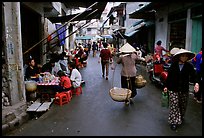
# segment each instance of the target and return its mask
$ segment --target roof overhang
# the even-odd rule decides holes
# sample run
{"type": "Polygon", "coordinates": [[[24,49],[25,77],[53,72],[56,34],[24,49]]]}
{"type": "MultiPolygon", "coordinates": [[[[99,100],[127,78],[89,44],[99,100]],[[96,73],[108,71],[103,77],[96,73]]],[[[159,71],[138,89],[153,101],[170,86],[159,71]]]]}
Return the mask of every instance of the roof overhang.
{"type": "Polygon", "coordinates": [[[130,37],[140,30],[140,29],[146,25],[147,24],[143,21],[145,20],[139,20],[141,21],[136,21],[130,28],[126,29],[125,34],[123,35],[130,37]]]}
{"type": "Polygon", "coordinates": [[[104,10],[107,3],[108,2],[99,2],[91,8],[83,12],[75,14],[63,16],[57,17],[48,17],[49,20],[53,23],[67,22],[68,21],[72,19],[73,17],[74,19],[71,21],[80,21],[85,20],[100,19],[101,15],[104,10]],[[76,18],[74,18],[75,16],[76,18]]]}
{"type": "Polygon", "coordinates": [[[93,4],[93,1],[86,1],[84,2],[80,1],[82,2],[76,1],[66,1],[68,2],[64,1],[62,3],[67,7],[65,8],[72,9],[76,9],[80,7],[87,8],[92,4],[93,4]]]}
{"type": "Polygon", "coordinates": [[[151,20],[155,19],[155,16],[156,10],[164,5],[167,5],[167,2],[152,2],[148,4],[142,8],[130,14],[129,13],[129,18],[138,19],[146,19],[151,20]]]}
{"type": "Polygon", "coordinates": [[[117,6],[112,7],[107,15],[108,18],[113,12],[123,10],[126,4],[127,3],[121,3],[117,6]]]}
{"type": "Polygon", "coordinates": [[[36,12],[40,14],[41,16],[46,17],[55,17],[59,15],[60,13],[55,7],[55,6],[54,2],[22,2],[22,4],[36,12]]]}

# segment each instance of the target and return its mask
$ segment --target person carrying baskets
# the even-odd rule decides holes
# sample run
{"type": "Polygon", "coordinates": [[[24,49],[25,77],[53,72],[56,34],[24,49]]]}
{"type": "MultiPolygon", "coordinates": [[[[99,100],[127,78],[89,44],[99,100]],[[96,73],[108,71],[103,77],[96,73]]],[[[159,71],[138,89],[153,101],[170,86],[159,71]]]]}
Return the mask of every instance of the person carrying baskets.
{"type": "MultiPolygon", "coordinates": [[[[130,98],[125,100],[125,104],[128,105],[133,103],[132,98],[134,98],[137,94],[137,92],[135,82],[136,77],[137,73],[136,65],[135,65],[137,60],[141,60],[142,59],[138,57],[135,52],[136,52],[135,48],[133,47],[128,43],[127,43],[124,45],[119,49],[120,53],[119,57],[116,61],[117,64],[122,64],[121,77],[121,87],[124,88],[130,89],[132,92],[130,98]]],[[[111,69],[114,69],[113,65],[111,69]]]]}

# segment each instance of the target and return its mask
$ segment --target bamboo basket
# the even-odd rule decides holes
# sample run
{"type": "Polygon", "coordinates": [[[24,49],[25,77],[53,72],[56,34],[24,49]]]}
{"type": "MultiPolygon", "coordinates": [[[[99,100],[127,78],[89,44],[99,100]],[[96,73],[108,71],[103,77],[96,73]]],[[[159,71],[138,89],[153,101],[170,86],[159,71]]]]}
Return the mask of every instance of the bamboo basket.
{"type": "Polygon", "coordinates": [[[114,88],[110,89],[109,93],[111,97],[114,101],[123,102],[129,99],[131,95],[132,91],[128,89],[124,88],[112,87],[114,88]]]}
{"type": "Polygon", "coordinates": [[[125,102],[125,101],[130,99],[132,92],[130,89],[115,87],[113,87],[114,78],[115,70],[114,68],[113,77],[112,84],[112,88],[110,89],[109,94],[112,99],[113,100],[119,102],[125,102]]]}

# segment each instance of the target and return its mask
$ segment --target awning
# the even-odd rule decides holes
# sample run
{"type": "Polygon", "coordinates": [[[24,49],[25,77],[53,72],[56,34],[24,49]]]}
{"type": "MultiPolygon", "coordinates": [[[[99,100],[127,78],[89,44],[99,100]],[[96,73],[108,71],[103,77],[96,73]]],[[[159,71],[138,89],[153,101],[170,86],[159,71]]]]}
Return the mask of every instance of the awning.
{"type": "Polygon", "coordinates": [[[124,35],[126,28],[124,27],[120,27],[119,25],[119,28],[114,30],[112,36],[115,38],[125,39],[125,35],[124,35]]]}
{"type": "Polygon", "coordinates": [[[107,16],[108,18],[113,12],[123,10],[126,4],[124,3],[122,3],[117,6],[112,7],[109,12],[107,16]]]}
{"type": "Polygon", "coordinates": [[[74,38],[77,40],[89,40],[93,38],[93,36],[90,36],[87,35],[83,36],[78,36],[74,38]]]}
{"type": "Polygon", "coordinates": [[[143,21],[145,20],[142,20],[135,22],[130,28],[126,29],[126,30],[124,35],[130,37],[140,30],[141,28],[142,27],[146,25],[147,24],[143,21]]]}
{"type": "Polygon", "coordinates": [[[109,39],[113,39],[112,35],[100,35],[104,38],[109,39]]]}
{"type": "Polygon", "coordinates": [[[125,33],[125,36],[131,37],[133,35],[140,30],[135,30],[129,33],[125,33]]]}
{"type": "Polygon", "coordinates": [[[130,14],[129,13],[129,18],[138,19],[155,19],[155,16],[156,10],[164,5],[169,4],[166,2],[152,2],[142,8],[130,14]]]}
{"type": "Polygon", "coordinates": [[[123,27],[118,26],[118,29],[116,29],[112,32],[115,33],[118,31],[122,33],[124,33],[126,29],[127,28],[123,27]]]}
{"type": "Polygon", "coordinates": [[[74,17],[77,16],[75,19],[71,20],[74,21],[80,21],[85,20],[100,19],[101,17],[101,15],[104,10],[106,6],[107,2],[98,2],[97,4],[90,9],[80,13],[63,16],[55,17],[48,17],[49,20],[53,23],[67,22],[68,21],[74,17]],[[76,15],[80,15],[78,16],[76,15]]]}

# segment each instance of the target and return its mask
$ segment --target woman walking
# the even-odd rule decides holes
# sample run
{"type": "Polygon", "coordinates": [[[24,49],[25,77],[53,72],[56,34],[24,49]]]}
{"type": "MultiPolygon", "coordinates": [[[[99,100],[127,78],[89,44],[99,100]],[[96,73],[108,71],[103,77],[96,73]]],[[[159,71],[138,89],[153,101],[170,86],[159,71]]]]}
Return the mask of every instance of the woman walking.
{"type": "Polygon", "coordinates": [[[196,74],[194,68],[192,64],[187,61],[191,59],[195,56],[192,52],[184,49],[179,49],[178,52],[175,53],[173,57],[173,62],[170,67],[168,71],[168,73],[167,80],[165,85],[164,92],[169,92],[169,101],[170,107],[168,121],[172,130],[176,130],[179,125],[181,125],[184,120],[184,116],[186,111],[187,103],[189,96],[189,82],[191,77],[191,81],[195,83],[195,87],[199,88],[196,78],[196,74]]]}
{"type": "Polygon", "coordinates": [[[133,103],[132,98],[134,98],[137,94],[137,92],[135,83],[136,73],[137,75],[136,62],[137,60],[141,60],[135,53],[136,51],[134,47],[133,47],[128,43],[126,43],[126,44],[122,46],[119,50],[120,50],[121,54],[117,60],[116,63],[118,64],[122,64],[121,77],[121,87],[124,88],[130,89],[132,92],[130,99],[131,100],[126,100],[125,103],[127,105],[129,105],[129,103],[133,103]]]}

